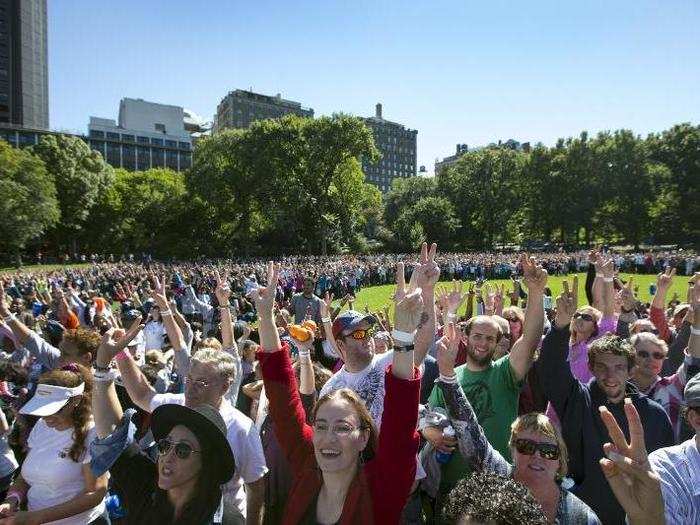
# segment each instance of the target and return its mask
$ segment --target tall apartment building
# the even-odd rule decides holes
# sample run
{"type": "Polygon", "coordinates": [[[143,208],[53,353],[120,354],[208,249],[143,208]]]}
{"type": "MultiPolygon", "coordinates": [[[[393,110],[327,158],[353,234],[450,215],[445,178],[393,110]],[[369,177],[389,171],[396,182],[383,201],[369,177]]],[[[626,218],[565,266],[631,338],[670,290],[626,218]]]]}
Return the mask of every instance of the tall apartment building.
{"type": "Polygon", "coordinates": [[[185,115],[182,107],[148,102],[141,99],[124,98],[120,102],[118,123],[111,119],[90,117],[88,128],[89,145],[94,150],[100,152],[105,160],[114,167],[140,171],[160,167],[164,167],[179,171],[190,168],[192,161],[192,139],[185,127],[185,115]]]}
{"type": "Polygon", "coordinates": [[[0,0],[0,123],[33,129],[44,130],[49,127],[48,92],[47,14],[47,0],[0,0]]]}
{"type": "Polygon", "coordinates": [[[382,113],[382,104],[378,103],[375,110],[375,116],[363,119],[373,133],[375,144],[381,154],[380,160],[373,164],[367,159],[363,159],[363,170],[366,177],[366,181],[378,187],[383,192],[390,190],[393,179],[416,176],[417,162],[417,130],[408,129],[404,125],[389,121],[384,119],[382,113]]]}
{"type": "Polygon", "coordinates": [[[295,114],[302,117],[314,118],[314,109],[302,107],[301,103],[284,99],[278,93],[275,97],[242,90],[235,90],[225,96],[218,106],[214,124],[214,132],[227,128],[248,128],[252,122],[272,118],[279,118],[289,114],[295,114]]]}
{"type": "Polygon", "coordinates": [[[463,154],[470,152],[474,152],[486,148],[499,148],[510,149],[516,151],[521,151],[526,153],[530,151],[530,142],[521,143],[513,139],[509,139],[506,141],[499,140],[498,143],[491,143],[486,146],[469,148],[467,144],[456,144],[456,154],[444,158],[435,162],[435,174],[438,174],[456,163],[463,154]]]}

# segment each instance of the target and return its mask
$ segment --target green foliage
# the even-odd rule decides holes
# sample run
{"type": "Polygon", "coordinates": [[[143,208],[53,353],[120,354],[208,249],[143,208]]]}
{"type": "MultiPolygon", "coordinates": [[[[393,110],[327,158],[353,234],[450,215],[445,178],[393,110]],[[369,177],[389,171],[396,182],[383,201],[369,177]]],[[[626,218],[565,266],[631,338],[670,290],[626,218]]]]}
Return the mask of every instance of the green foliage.
{"type": "Polygon", "coordinates": [[[40,236],[49,228],[55,225],[59,218],[59,210],[54,183],[43,162],[28,151],[12,148],[7,142],[0,140],[0,221],[0,254],[17,256],[25,247],[28,242],[40,236]]]}
{"type": "Polygon", "coordinates": [[[31,148],[32,152],[43,160],[50,175],[55,183],[61,219],[54,233],[54,242],[60,245],[71,245],[75,251],[76,236],[84,226],[88,217],[100,194],[110,186],[114,177],[112,168],[103,160],[100,154],[90,149],[84,141],[72,135],[43,135],[37,145],[31,148]]]}

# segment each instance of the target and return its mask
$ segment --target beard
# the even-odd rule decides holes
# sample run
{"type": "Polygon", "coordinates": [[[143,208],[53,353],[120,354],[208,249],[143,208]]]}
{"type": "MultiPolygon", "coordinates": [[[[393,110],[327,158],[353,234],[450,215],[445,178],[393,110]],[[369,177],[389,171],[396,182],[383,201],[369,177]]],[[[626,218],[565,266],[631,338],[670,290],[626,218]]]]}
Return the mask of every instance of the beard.
{"type": "Polygon", "coordinates": [[[481,366],[487,365],[492,359],[495,352],[495,347],[491,349],[488,353],[479,353],[475,350],[473,348],[469,347],[467,351],[469,357],[476,365],[481,366]]]}

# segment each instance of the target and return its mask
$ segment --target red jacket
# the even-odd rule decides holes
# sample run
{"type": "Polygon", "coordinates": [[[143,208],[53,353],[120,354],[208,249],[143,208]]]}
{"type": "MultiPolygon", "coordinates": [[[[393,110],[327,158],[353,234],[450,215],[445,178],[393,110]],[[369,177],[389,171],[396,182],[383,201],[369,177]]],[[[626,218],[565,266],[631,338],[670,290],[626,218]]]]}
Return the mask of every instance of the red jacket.
{"type": "MultiPolygon", "coordinates": [[[[419,441],[416,431],[420,385],[420,376],[417,369],[413,380],[404,380],[394,377],[388,366],[385,382],[386,390],[382,423],[377,452],[374,458],[363,465],[349,487],[339,523],[345,525],[398,524],[402,510],[406,503],[415,476],[416,466],[416,457],[419,441]]],[[[288,345],[284,344],[281,351],[270,353],[259,352],[257,356],[261,364],[266,394],[269,400],[269,409],[280,445],[288,459],[294,478],[285,509],[284,524],[295,525],[299,523],[316,500],[323,482],[321,472],[316,462],[312,440],[313,428],[307,424],[289,354],[288,345]]]]}

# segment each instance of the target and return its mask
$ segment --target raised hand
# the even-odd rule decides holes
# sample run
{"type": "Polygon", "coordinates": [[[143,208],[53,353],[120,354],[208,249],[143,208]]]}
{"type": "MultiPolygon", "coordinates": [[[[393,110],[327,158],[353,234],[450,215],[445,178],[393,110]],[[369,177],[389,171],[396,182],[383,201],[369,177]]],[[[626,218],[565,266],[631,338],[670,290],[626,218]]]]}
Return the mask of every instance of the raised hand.
{"type": "Polygon", "coordinates": [[[330,318],[330,314],[332,306],[332,303],[334,299],[334,295],[327,291],[326,291],[322,300],[320,303],[320,314],[322,319],[330,318]]]}
{"type": "Polygon", "coordinates": [[[133,321],[129,329],[125,332],[121,329],[116,330],[112,327],[103,335],[97,351],[96,364],[104,367],[108,366],[116,354],[117,354],[127,347],[129,343],[133,340],[144,327],[141,316],[133,321]]]}
{"type": "Polygon", "coordinates": [[[439,267],[435,261],[435,257],[437,248],[437,244],[433,243],[428,250],[428,243],[423,243],[421,247],[420,263],[414,270],[409,285],[410,291],[417,288],[433,288],[439,279],[440,273],[439,267]]]}
{"type": "Polygon", "coordinates": [[[644,430],[638,412],[629,399],[625,399],[625,412],[629,426],[630,442],[628,443],[614,416],[604,406],[600,406],[601,417],[613,442],[604,444],[604,451],[608,457],[600,460],[602,470],[616,498],[625,511],[631,524],[647,524],[664,523],[664,505],[659,477],[653,472],[649,463],[644,437],[644,430]]]}
{"type": "Polygon", "coordinates": [[[406,286],[403,262],[398,262],[396,270],[396,291],[394,295],[395,310],[394,319],[394,325],[396,330],[412,333],[417,327],[420,321],[423,308],[422,288],[411,288],[406,286]]]}
{"type": "Polygon", "coordinates": [[[248,297],[252,298],[255,304],[257,310],[260,315],[272,315],[273,308],[275,300],[277,285],[279,279],[280,265],[271,261],[268,263],[267,274],[267,285],[264,287],[260,286],[249,293],[248,297]]]}
{"type": "Polygon", "coordinates": [[[218,270],[214,270],[214,274],[216,281],[215,295],[217,299],[219,306],[228,306],[231,293],[231,289],[229,285],[228,278],[228,271],[225,271],[223,280],[218,270]]]}
{"type": "Polygon", "coordinates": [[[6,296],[4,288],[4,284],[0,278],[0,317],[5,318],[11,314],[10,310],[10,306],[6,299],[6,296]]]}
{"type": "Polygon", "coordinates": [[[521,258],[521,262],[523,270],[523,280],[528,288],[528,292],[533,293],[533,292],[544,293],[544,288],[546,287],[548,276],[547,271],[542,268],[542,266],[537,264],[536,260],[532,257],[528,257],[527,254],[522,254],[521,258]]]}
{"type": "Polygon", "coordinates": [[[571,291],[567,280],[563,280],[563,292],[556,298],[556,312],[555,323],[558,328],[562,328],[570,324],[571,320],[577,309],[578,299],[578,276],[573,276],[573,288],[571,291]]]}
{"type": "Polygon", "coordinates": [[[440,374],[447,377],[454,377],[454,367],[459,349],[460,338],[454,322],[449,322],[445,329],[445,334],[437,343],[437,359],[440,374]]]}
{"type": "Polygon", "coordinates": [[[615,269],[614,265],[614,261],[612,257],[606,256],[599,256],[597,262],[595,263],[596,269],[596,273],[601,276],[605,278],[613,278],[615,269]]]}
{"type": "Polygon", "coordinates": [[[633,290],[633,278],[634,277],[630,276],[628,281],[623,286],[619,293],[620,298],[622,302],[622,308],[628,312],[634,309],[636,305],[636,301],[635,296],[633,290]]]}
{"type": "Polygon", "coordinates": [[[161,311],[166,311],[170,308],[166,297],[165,284],[165,277],[163,276],[159,279],[157,275],[154,274],[152,278],[154,287],[150,292],[150,296],[154,301],[161,311]]]}
{"type": "MultiPolygon", "coordinates": [[[[457,312],[464,302],[466,298],[466,294],[463,293],[463,283],[460,279],[460,281],[452,280],[452,290],[448,292],[446,297],[447,303],[447,308],[449,313],[456,314],[457,312]]],[[[473,290],[473,284],[470,289],[473,290]]]]}
{"type": "Polygon", "coordinates": [[[664,272],[659,273],[657,276],[657,293],[661,291],[665,292],[669,289],[673,282],[673,278],[676,273],[676,268],[667,267],[664,272]]]}

